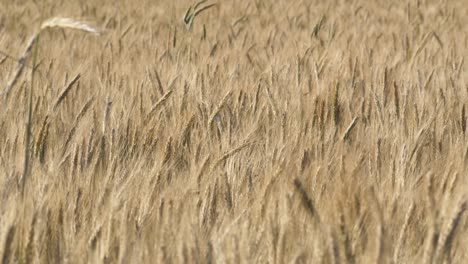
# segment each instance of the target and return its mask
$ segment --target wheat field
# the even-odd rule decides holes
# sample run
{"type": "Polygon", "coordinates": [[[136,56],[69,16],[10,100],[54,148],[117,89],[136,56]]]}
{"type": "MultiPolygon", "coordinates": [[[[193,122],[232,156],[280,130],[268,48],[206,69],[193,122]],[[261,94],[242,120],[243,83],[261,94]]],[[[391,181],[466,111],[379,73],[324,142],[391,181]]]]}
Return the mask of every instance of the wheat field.
{"type": "Polygon", "coordinates": [[[0,1],[0,233],[0,256],[2,263],[468,263],[468,134],[467,128],[468,86],[468,6],[464,0],[373,1],[359,0],[299,0],[171,1],[167,0],[11,1],[0,1]]]}

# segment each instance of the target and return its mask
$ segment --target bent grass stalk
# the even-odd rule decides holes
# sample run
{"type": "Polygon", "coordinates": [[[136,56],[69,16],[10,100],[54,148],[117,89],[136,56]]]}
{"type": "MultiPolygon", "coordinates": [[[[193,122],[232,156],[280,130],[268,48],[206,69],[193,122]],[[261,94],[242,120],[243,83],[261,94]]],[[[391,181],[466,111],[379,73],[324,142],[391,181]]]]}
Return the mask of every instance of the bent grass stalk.
{"type": "MultiPolygon", "coordinates": [[[[63,17],[54,17],[46,20],[41,24],[39,31],[32,36],[21,58],[21,61],[25,61],[28,57],[32,49],[33,51],[33,58],[31,76],[31,81],[28,98],[28,116],[26,124],[25,139],[25,144],[24,163],[23,172],[20,179],[21,194],[24,195],[24,190],[27,178],[30,168],[30,144],[32,120],[32,106],[35,74],[40,34],[46,29],[55,27],[64,28],[75,29],[100,36],[100,32],[86,23],[69,18],[63,17]]],[[[12,81],[8,82],[13,86],[24,67],[24,62],[18,69],[12,81]]],[[[8,87],[8,92],[11,88],[13,87],[8,87]]]]}
{"type": "Polygon", "coordinates": [[[186,25],[189,28],[187,29],[191,29],[193,25],[193,22],[198,15],[204,11],[209,9],[217,5],[216,3],[207,5],[208,6],[200,7],[208,0],[201,0],[193,6],[190,6],[187,10],[184,16],[183,20],[186,25]],[[198,8],[201,7],[200,9],[198,8]]]}

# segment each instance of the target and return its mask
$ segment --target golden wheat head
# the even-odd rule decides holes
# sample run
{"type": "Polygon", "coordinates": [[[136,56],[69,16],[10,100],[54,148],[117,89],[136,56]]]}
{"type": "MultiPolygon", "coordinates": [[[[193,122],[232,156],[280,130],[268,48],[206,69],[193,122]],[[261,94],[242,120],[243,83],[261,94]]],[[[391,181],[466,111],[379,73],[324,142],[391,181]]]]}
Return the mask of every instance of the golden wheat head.
{"type": "Polygon", "coordinates": [[[54,27],[66,28],[75,29],[95,34],[96,35],[100,35],[100,31],[97,29],[84,22],[76,20],[71,18],[63,17],[54,17],[46,20],[41,24],[41,30],[54,27]]]}

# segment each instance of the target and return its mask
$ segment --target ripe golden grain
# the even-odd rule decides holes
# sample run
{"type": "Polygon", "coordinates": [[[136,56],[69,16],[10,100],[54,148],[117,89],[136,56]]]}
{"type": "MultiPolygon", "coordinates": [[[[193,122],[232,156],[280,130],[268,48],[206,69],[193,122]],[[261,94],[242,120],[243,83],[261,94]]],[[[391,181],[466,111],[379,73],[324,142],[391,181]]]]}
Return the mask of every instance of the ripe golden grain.
{"type": "Polygon", "coordinates": [[[102,0],[96,1],[3,1],[0,28],[0,83],[4,84],[0,116],[0,258],[11,263],[180,263],[184,262],[251,263],[466,263],[468,239],[466,206],[468,144],[466,102],[468,72],[464,61],[468,54],[463,26],[468,23],[464,1],[356,1],[233,1],[193,1],[121,1],[102,0]],[[99,38],[89,37],[101,33],[91,24],[64,16],[83,15],[101,23],[107,34],[99,38]],[[25,166],[27,178],[23,194],[17,182],[25,166]],[[65,15],[38,22],[37,18],[52,12],[65,15]]]}

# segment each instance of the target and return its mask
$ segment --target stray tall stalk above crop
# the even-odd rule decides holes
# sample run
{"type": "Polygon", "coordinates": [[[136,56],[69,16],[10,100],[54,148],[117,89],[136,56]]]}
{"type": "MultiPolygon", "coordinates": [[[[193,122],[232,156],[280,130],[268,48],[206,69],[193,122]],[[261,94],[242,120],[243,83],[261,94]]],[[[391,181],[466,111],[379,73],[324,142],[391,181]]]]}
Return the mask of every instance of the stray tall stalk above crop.
{"type": "Polygon", "coordinates": [[[33,35],[20,59],[21,64],[18,68],[16,73],[13,78],[8,84],[6,92],[8,93],[16,82],[24,68],[25,62],[32,49],[33,51],[33,58],[31,76],[31,81],[28,99],[28,116],[26,124],[25,137],[25,144],[24,163],[23,172],[20,179],[20,184],[21,194],[24,195],[24,190],[27,178],[30,168],[30,144],[32,120],[32,106],[35,76],[40,34],[46,29],[55,27],[76,29],[97,35],[101,34],[98,30],[85,23],[70,18],[58,17],[54,17],[44,21],[41,26],[38,32],[33,35]]]}

